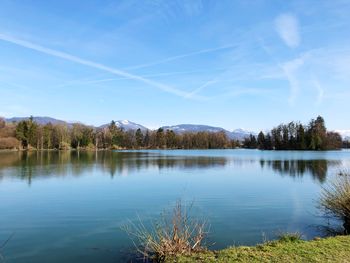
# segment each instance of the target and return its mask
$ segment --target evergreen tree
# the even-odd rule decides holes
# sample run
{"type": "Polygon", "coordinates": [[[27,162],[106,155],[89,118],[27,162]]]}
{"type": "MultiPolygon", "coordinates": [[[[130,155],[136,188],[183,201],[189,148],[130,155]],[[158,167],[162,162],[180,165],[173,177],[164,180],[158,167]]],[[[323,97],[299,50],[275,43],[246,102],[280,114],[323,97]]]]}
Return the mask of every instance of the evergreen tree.
{"type": "Polygon", "coordinates": [[[265,149],[266,145],[265,136],[263,132],[261,130],[259,134],[258,133],[257,145],[258,143],[258,148],[261,149],[265,149]]]}
{"type": "Polygon", "coordinates": [[[16,138],[21,141],[22,146],[24,149],[28,148],[28,143],[29,145],[28,138],[28,126],[27,121],[21,121],[17,124],[16,129],[16,138]]]}
{"type": "Polygon", "coordinates": [[[143,139],[143,134],[140,128],[139,127],[136,131],[135,135],[136,139],[136,143],[137,147],[141,147],[143,146],[143,142],[144,138],[143,139]]]}

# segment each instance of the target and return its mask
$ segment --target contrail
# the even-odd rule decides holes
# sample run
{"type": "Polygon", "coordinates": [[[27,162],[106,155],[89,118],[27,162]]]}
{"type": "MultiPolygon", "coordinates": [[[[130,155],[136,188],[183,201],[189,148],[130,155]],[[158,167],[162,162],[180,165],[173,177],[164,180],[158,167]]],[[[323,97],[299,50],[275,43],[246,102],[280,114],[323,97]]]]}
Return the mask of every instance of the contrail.
{"type": "Polygon", "coordinates": [[[216,79],[216,78],[212,80],[210,80],[206,82],[202,85],[191,92],[187,94],[188,95],[184,98],[191,98],[200,91],[204,88],[210,85],[214,84],[218,82],[216,79]]]}
{"type": "Polygon", "coordinates": [[[183,58],[201,54],[213,52],[225,49],[229,49],[238,46],[236,45],[227,45],[223,46],[214,48],[206,49],[189,53],[186,54],[178,55],[166,58],[167,59],[160,60],[153,62],[148,63],[134,66],[127,67],[126,69],[130,70],[143,68],[161,64],[171,61],[177,60],[183,58]]]}
{"type": "MultiPolygon", "coordinates": [[[[82,85],[80,84],[92,84],[105,82],[121,80],[126,80],[130,78],[120,77],[118,78],[107,78],[103,79],[87,80],[79,80],[73,81],[55,86],[56,87],[64,87],[76,84],[82,85]]],[[[190,71],[184,71],[170,72],[151,74],[143,75],[142,77],[146,78],[152,77],[156,77],[169,76],[178,75],[195,73],[208,72],[208,70],[194,70],[190,71]]],[[[224,70],[223,68],[217,68],[219,69],[214,69],[210,70],[210,72],[224,70]]],[[[187,98],[193,95],[192,92],[191,92],[186,95],[187,98]]],[[[197,93],[198,91],[194,92],[197,93]]]]}
{"type": "Polygon", "coordinates": [[[0,40],[8,42],[33,50],[52,56],[56,57],[77,63],[83,65],[98,69],[107,72],[123,77],[130,79],[136,80],[157,88],[164,91],[184,98],[186,97],[188,93],[158,82],[136,75],[129,73],[125,71],[110,67],[102,64],[87,60],[59,51],[44,47],[27,41],[18,39],[8,35],[0,34],[0,40]]]}

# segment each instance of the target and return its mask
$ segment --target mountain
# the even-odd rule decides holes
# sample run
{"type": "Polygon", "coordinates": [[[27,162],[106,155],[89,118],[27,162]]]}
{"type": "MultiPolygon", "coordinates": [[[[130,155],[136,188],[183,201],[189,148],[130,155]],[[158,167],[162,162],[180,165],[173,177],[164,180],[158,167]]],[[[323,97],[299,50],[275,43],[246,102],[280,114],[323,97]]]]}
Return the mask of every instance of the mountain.
{"type": "Polygon", "coordinates": [[[215,132],[226,131],[224,128],[210,126],[204,125],[186,124],[178,124],[180,125],[170,126],[163,126],[162,128],[165,130],[170,129],[168,130],[172,130],[177,133],[192,132],[200,132],[204,131],[211,132],[215,132]]]}
{"type": "MultiPolygon", "coordinates": [[[[44,125],[49,123],[56,124],[68,124],[67,122],[53,118],[49,117],[44,117],[36,116],[38,117],[33,117],[33,120],[37,123],[41,125],[44,125]]],[[[11,118],[6,118],[5,121],[8,122],[19,122],[24,120],[28,120],[30,117],[15,117],[11,118]]]]}
{"type": "Polygon", "coordinates": [[[255,134],[254,132],[250,132],[242,129],[237,129],[233,131],[229,131],[223,128],[205,125],[185,124],[178,124],[180,125],[168,126],[161,127],[165,130],[170,129],[168,130],[172,130],[176,133],[195,132],[221,132],[221,131],[225,132],[227,136],[231,139],[238,140],[243,140],[251,134],[255,134]]]}
{"type": "MultiPolygon", "coordinates": [[[[179,124],[181,125],[169,126],[163,126],[162,128],[165,130],[169,129],[174,131],[175,133],[194,132],[199,132],[203,131],[210,132],[217,132],[224,131],[230,139],[238,140],[242,141],[251,134],[256,135],[256,133],[248,131],[242,129],[238,129],[231,131],[225,129],[220,127],[216,127],[207,125],[185,124],[179,124]]],[[[120,120],[116,121],[116,125],[126,131],[131,130],[135,130],[140,129],[144,132],[149,129],[144,126],[128,120],[120,120]]],[[[33,117],[34,121],[41,125],[44,125],[49,123],[56,124],[63,124],[71,126],[75,122],[69,122],[49,117],[36,116],[33,117]]],[[[15,117],[11,118],[7,118],[5,122],[18,122],[29,119],[29,117],[15,117]]],[[[99,126],[98,128],[108,127],[109,123],[99,126]]]]}
{"type": "Polygon", "coordinates": [[[231,132],[231,136],[230,138],[237,140],[242,141],[246,138],[250,136],[251,134],[255,136],[257,136],[257,133],[255,132],[249,131],[242,129],[236,129],[231,132]]]}
{"type": "MultiPolygon", "coordinates": [[[[115,121],[117,127],[121,128],[122,129],[127,131],[130,130],[134,130],[141,129],[141,131],[145,131],[149,129],[144,126],[133,122],[132,122],[128,120],[118,120],[120,121],[115,121]]],[[[99,126],[99,128],[103,128],[107,127],[111,124],[109,123],[107,124],[106,124],[99,126]]]]}
{"type": "MultiPolygon", "coordinates": [[[[71,126],[72,124],[77,122],[68,122],[61,120],[49,117],[36,116],[32,118],[37,124],[44,125],[50,123],[55,125],[58,124],[63,124],[71,126]]],[[[124,130],[136,130],[139,128],[143,131],[147,131],[147,128],[139,124],[126,120],[118,120],[120,121],[116,121],[116,125],[124,130]]],[[[6,118],[5,121],[8,122],[18,122],[29,119],[29,117],[14,117],[12,118],[6,118]]],[[[100,128],[106,127],[110,124],[105,124],[99,127],[100,128]]]]}

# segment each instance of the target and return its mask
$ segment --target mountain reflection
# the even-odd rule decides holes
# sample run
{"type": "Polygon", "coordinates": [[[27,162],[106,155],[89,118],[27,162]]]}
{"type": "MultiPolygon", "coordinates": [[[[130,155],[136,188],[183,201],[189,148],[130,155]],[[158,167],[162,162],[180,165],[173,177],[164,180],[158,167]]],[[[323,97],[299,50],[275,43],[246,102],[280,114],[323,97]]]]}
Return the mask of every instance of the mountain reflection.
{"type": "Polygon", "coordinates": [[[124,151],[117,152],[111,151],[85,152],[79,152],[75,151],[71,152],[44,151],[40,152],[9,152],[0,154],[0,179],[11,176],[15,176],[27,180],[29,184],[34,177],[64,176],[69,175],[74,176],[78,176],[86,174],[92,174],[98,171],[108,174],[112,177],[117,176],[125,176],[132,172],[150,169],[156,170],[173,169],[187,170],[201,169],[222,168],[229,165],[233,167],[239,167],[243,165],[255,166],[270,169],[279,174],[294,177],[300,177],[306,174],[310,174],[313,178],[321,183],[325,181],[329,166],[334,166],[339,165],[339,161],[321,160],[272,160],[246,159],[235,156],[204,156],[168,154],[163,154],[158,152],[124,151]]]}

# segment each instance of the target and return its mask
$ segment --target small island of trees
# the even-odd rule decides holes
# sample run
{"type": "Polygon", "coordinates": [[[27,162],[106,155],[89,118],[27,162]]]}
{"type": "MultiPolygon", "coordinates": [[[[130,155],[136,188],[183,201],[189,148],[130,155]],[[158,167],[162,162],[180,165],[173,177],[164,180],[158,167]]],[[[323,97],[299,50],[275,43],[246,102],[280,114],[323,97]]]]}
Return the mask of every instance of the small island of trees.
{"type": "MultiPolygon", "coordinates": [[[[343,145],[343,142],[339,133],[327,131],[324,120],[320,115],[317,118],[310,121],[308,125],[303,125],[299,122],[291,122],[287,124],[281,124],[274,128],[266,134],[261,131],[257,136],[251,135],[243,141],[243,147],[246,148],[268,150],[316,150],[316,151],[341,149],[343,145]]],[[[344,145],[346,145],[345,141],[344,145]]]]}

